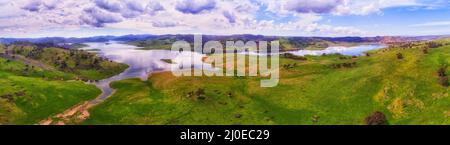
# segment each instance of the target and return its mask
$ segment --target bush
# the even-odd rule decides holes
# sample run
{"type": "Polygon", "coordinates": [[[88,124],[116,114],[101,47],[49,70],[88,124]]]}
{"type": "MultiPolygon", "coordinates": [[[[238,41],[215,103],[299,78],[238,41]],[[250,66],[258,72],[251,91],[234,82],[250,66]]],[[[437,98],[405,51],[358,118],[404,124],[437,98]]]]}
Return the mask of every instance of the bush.
{"type": "Polygon", "coordinates": [[[349,63],[344,63],[332,64],[331,67],[336,69],[343,68],[351,68],[356,67],[357,63],[355,62],[347,62],[349,63]]]}
{"type": "Polygon", "coordinates": [[[426,48],[422,50],[424,54],[428,54],[428,49],[426,48]]]}
{"type": "Polygon", "coordinates": [[[436,42],[428,42],[427,45],[428,48],[437,48],[443,46],[443,45],[436,42]]]}
{"type": "Polygon", "coordinates": [[[397,56],[398,59],[403,59],[404,58],[402,54],[403,53],[398,53],[397,56]]]}
{"type": "Polygon", "coordinates": [[[286,58],[297,60],[307,61],[306,60],[308,59],[305,57],[301,56],[297,56],[293,54],[289,53],[285,53],[284,56],[286,58]]]}
{"type": "Polygon", "coordinates": [[[449,87],[450,84],[449,83],[448,77],[440,77],[439,81],[440,79],[440,84],[445,87],[449,87]]]}
{"type": "Polygon", "coordinates": [[[449,86],[448,78],[446,72],[446,67],[444,66],[440,68],[439,68],[437,72],[439,77],[439,82],[442,86],[447,87],[449,86]]]}
{"type": "Polygon", "coordinates": [[[439,77],[443,77],[447,76],[446,73],[446,67],[441,67],[440,69],[439,67],[438,74],[439,77]]]}
{"type": "Polygon", "coordinates": [[[385,125],[387,124],[387,120],[386,116],[381,112],[377,111],[375,112],[369,116],[365,118],[365,123],[368,125],[385,125]]]}

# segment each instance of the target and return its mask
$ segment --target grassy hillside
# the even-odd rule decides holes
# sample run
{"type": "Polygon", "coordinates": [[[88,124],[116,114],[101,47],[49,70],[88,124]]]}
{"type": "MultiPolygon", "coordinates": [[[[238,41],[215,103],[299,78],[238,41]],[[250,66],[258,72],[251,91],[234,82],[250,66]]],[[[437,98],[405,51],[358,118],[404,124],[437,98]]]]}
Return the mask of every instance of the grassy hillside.
{"type": "Polygon", "coordinates": [[[172,48],[172,44],[177,40],[170,39],[166,39],[162,40],[156,39],[158,40],[147,40],[135,41],[129,42],[126,44],[133,45],[139,47],[143,47],[140,49],[147,50],[170,50],[172,48]]]}
{"type": "Polygon", "coordinates": [[[39,68],[25,72],[22,70],[27,69],[26,65],[20,62],[0,58],[0,124],[34,124],[43,119],[61,112],[70,107],[80,102],[92,99],[99,95],[102,92],[93,85],[86,85],[85,83],[78,81],[69,81],[53,80],[50,78],[42,78],[41,75],[50,76],[61,78],[67,77],[68,78],[73,77],[62,72],[43,70],[39,68]]]}
{"type": "MultiPolygon", "coordinates": [[[[204,39],[204,41],[211,40],[216,41],[220,41],[225,48],[226,44],[226,41],[238,41],[240,40],[245,42],[250,41],[256,41],[260,40],[269,41],[278,40],[280,43],[280,51],[307,50],[322,50],[330,46],[352,46],[367,43],[372,43],[377,41],[362,40],[355,38],[341,39],[343,40],[338,39],[334,40],[335,39],[329,39],[317,37],[318,38],[312,37],[265,37],[258,37],[252,38],[252,36],[240,36],[242,37],[237,36],[233,37],[234,36],[226,37],[227,36],[209,38],[207,35],[204,39]],[[353,39],[358,39],[354,41],[353,39]]],[[[155,39],[155,38],[150,39],[146,40],[137,40],[128,42],[127,44],[137,46],[144,50],[171,50],[172,44],[178,40],[184,40],[190,42],[193,46],[193,40],[187,39],[183,37],[178,38],[174,36],[175,37],[163,37],[155,39]]]]}
{"type": "Polygon", "coordinates": [[[330,46],[335,45],[335,43],[330,41],[321,40],[319,39],[309,38],[305,40],[300,40],[292,38],[281,38],[279,39],[280,45],[280,49],[284,51],[301,50],[322,50],[330,46]]]}
{"type": "Polygon", "coordinates": [[[78,78],[95,80],[104,78],[118,73],[125,69],[126,65],[111,62],[104,60],[86,52],[78,51],[72,51],[65,49],[51,47],[47,48],[30,44],[22,45],[0,45],[0,124],[35,124],[44,119],[62,112],[71,107],[81,102],[93,99],[99,95],[101,91],[93,85],[89,85],[81,81],[76,81],[78,78]],[[90,61],[98,61],[97,64],[90,61]]]}
{"type": "Polygon", "coordinates": [[[113,83],[112,87],[117,89],[116,93],[103,103],[90,110],[91,116],[84,124],[365,124],[365,118],[374,112],[379,111],[385,114],[389,124],[450,124],[450,100],[448,82],[448,77],[450,70],[450,49],[449,40],[443,40],[437,42],[444,45],[437,48],[428,48],[433,46],[425,43],[399,44],[389,48],[371,52],[366,56],[355,58],[338,55],[316,56],[308,56],[304,59],[281,58],[281,79],[278,87],[268,88],[259,87],[260,79],[253,77],[175,77],[168,73],[158,73],[151,76],[149,81],[141,81],[137,79],[125,80],[113,83]]]}
{"type": "Polygon", "coordinates": [[[54,47],[50,47],[42,46],[31,44],[18,44],[14,45],[7,46],[7,53],[12,59],[16,59],[29,62],[36,62],[29,65],[37,65],[49,69],[53,69],[61,71],[70,74],[72,74],[83,80],[100,80],[112,76],[116,74],[124,71],[128,66],[124,64],[116,63],[103,58],[98,57],[94,54],[82,50],[70,49],[66,49],[54,47]]]}

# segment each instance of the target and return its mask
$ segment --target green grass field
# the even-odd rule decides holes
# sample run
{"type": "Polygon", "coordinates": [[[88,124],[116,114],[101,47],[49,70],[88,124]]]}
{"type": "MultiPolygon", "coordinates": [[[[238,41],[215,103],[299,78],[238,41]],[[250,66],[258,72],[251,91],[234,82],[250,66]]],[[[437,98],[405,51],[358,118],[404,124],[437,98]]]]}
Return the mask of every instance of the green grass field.
{"type": "MultiPolygon", "coordinates": [[[[137,79],[132,79],[115,82],[111,85],[117,92],[103,103],[90,109],[91,116],[82,124],[365,124],[364,119],[375,111],[380,111],[387,115],[388,124],[450,124],[450,104],[449,87],[442,86],[439,82],[438,69],[450,65],[450,44],[439,48],[429,49],[425,54],[421,46],[407,49],[401,48],[391,48],[370,52],[370,56],[362,56],[357,58],[345,57],[338,55],[316,56],[306,56],[307,60],[281,59],[280,66],[289,64],[294,67],[280,67],[281,78],[278,87],[264,88],[259,87],[260,79],[255,77],[174,77],[169,72],[153,74],[148,81],[141,81],[137,79]],[[332,67],[343,63],[354,64],[349,67],[332,67]],[[398,53],[402,53],[403,59],[398,59],[398,53]]],[[[450,71],[450,67],[446,67],[447,75],[450,71]]]]}
{"type": "Polygon", "coordinates": [[[55,76],[61,75],[64,76],[64,73],[60,72],[42,71],[39,70],[26,76],[20,73],[15,73],[13,69],[19,69],[25,65],[21,63],[14,61],[7,62],[6,59],[0,58],[0,124],[34,124],[53,115],[60,113],[78,103],[92,99],[99,95],[102,92],[93,85],[88,85],[80,81],[72,81],[50,80],[44,79],[40,77],[40,74],[45,74],[55,76]]]}
{"type": "MultiPolygon", "coordinates": [[[[82,81],[75,81],[79,78],[85,78],[94,80],[101,79],[114,75],[123,71],[128,65],[105,61],[99,61],[99,67],[96,68],[71,66],[76,59],[76,55],[70,56],[68,50],[57,48],[45,48],[34,57],[24,57],[32,53],[33,47],[16,47],[14,46],[9,48],[9,52],[12,49],[19,53],[14,54],[14,59],[2,57],[0,57],[0,124],[35,124],[43,120],[60,113],[71,107],[84,101],[92,100],[98,96],[102,91],[95,86],[86,84],[82,81]],[[55,58],[61,58],[61,60],[68,64],[67,68],[63,69],[53,63],[55,58]]],[[[7,49],[4,45],[0,45],[0,53],[5,54],[7,49]]],[[[81,64],[89,64],[89,62],[78,62],[81,64]]],[[[87,55],[82,57],[90,58],[87,53],[82,52],[87,55]]]]}

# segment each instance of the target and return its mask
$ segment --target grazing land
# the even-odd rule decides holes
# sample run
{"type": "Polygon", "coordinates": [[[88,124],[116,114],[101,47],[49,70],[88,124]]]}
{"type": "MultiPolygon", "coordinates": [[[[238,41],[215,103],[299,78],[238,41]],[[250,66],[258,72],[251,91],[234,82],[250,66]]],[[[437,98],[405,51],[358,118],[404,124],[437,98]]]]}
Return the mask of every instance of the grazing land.
{"type": "Polygon", "coordinates": [[[126,65],[108,61],[99,58],[91,54],[84,52],[53,47],[37,48],[40,46],[28,45],[11,45],[7,46],[3,45],[0,46],[0,117],[0,124],[35,124],[44,119],[62,112],[67,109],[81,102],[90,100],[95,98],[102,92],[95,86],[86,83],[80,80],[95,80],[102,79],[120,72],[124,70],[127,66],[126,65]],[[97,60],[99,64],[89,65],[89,61],[93,62],[97,60]]]}
{"type": "Polygon", "coordinates": [[[295,59],[288,57],[282,58],[280,64],[280,82],[277,87],[269,88],[263,88],[259,87],[260,79],[255,77],[175,77],[169,72],[156,73],[151,75],[149,81],[142,81],[138,79],[131,79],[115,82],[111,86],[117,90],[111,97],[103,103],[90,109],[91,116],[83,124],[375,124],[450,124],[450,100],[448,82],[448,75],[450,71],[450,39],[431,42],[397,43],[392,45],[388,48],[369,52],[363,56],[356,57],[339,55],[307,56],[301,59],[295,59]],[[380,117],[382,120],[373,120],[380,117]]]}

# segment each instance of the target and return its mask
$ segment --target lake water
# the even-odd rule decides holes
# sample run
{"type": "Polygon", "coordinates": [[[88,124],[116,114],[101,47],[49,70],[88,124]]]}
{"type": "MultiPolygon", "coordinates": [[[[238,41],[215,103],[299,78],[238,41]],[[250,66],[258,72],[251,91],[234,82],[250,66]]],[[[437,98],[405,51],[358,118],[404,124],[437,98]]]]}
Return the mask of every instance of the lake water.
{"type": "MultiPolygon", "coordinates": [[[[131,78],[140,78],[145,81],[150,73],[160,71],[170,71],[172,67],[178,68],[182,65],[187,66],[192,66],[195,68],[202,68],[208,70],[219,70],[214,68],[209,64],[205,64],[202,60],[206,55],[193,52],[179,52],[167,50],[139,50],[139,47],[113,42],[108,43],[84,43],[90,46],[81,49],[88,50],[94,50],[99,56],[107,58],[116,62],[128,64],[129,68],[123,72],[115,76],[96,82],[95,85],[102,90],[102,94],[96,99],[91,102],[93,104],[97,104],[104,100],[112,94],[113,90],[109,85],[111,82],[131,78]],[[171,59],[173,63],[171,64],[162,61],[161,59],[171,59]],[[188,60],[192,58],[194,63],[182,60],[188,60]]],[[[359,45],[361,46],[349,47],[330,47],[323,50],[303,50],[284,52],[282,53],[291,53],[297,56],[330,54],[339,53],[345,55],[361,55],[367,51],[386,47],[382,45],[359,45]]],[[[250,55],[265,55],[261,53],[250,52],[250,55]]]]}
{"type": "Polygon", "coordinates": [[[380,49],[386,47],[385,45],[373,44],[371,45],[362,45],[350,47],[334,46],[336,47],[329,47],[323,50],[302,50],[292,51],[288,52],[298,56],[311,55],[333,54],[338,53],[343,55],[356,56],[363,55],[365,51],[366,52],[371,50],[375,50],[380,49]]]}
{"type": "Polygon", "coordinates": [[[216,70],[209,64],[203,63],[202,58],[206,56],[202,54],[191,52],[178,52],[167,50],[139,50],[139,47],[123,44],[115,42],[111,42],[107,43],[84,43],[90,46],[80,49],[89,50],[95,50],[98,56],[104,57],[116,62],[128,64],[129,68],[123,72],[115,76],[96,82],[95,85],[102,90],[102,94],[96,99],[92,103],[96,104],[102,101],[112,94],[113,90],[109,85],[111,82],[131,78],[140,78],[145,81],[151,72],[165,71],[169,71],[172,67],[177,68],[182,65],[187,66],[192,66],[197,69],[201,68],[209,70],[216,70]],[[171,64],[162,61],[161,59],[170,59],[174,62],[171,64]],[[193,64],[188,61],[182,61],[193,58],[193,64]]]}
{"type": "MultiPolygon", "coordinates": [[[[362,45],[349,47],[339,46],[328,47],[328,48],[321,50],[297,50],[293,51],[281,52],[278,54],[290,53],[297,56],[303,56],[307,55],[318,56],[324,54],[334,54],[338,53],[343,55],[356,56],[362,55],[366,52],[371,50],[375,50],[387,47],[385,45],[377,44],[370,44],[368,45],[362,45]]],[[[247,53],[251,55],[267,55],[267,53],[259,53],[255,51],[250,51],[252,52],[240,52],[240,54],[247,54],[247,53]]]]}

